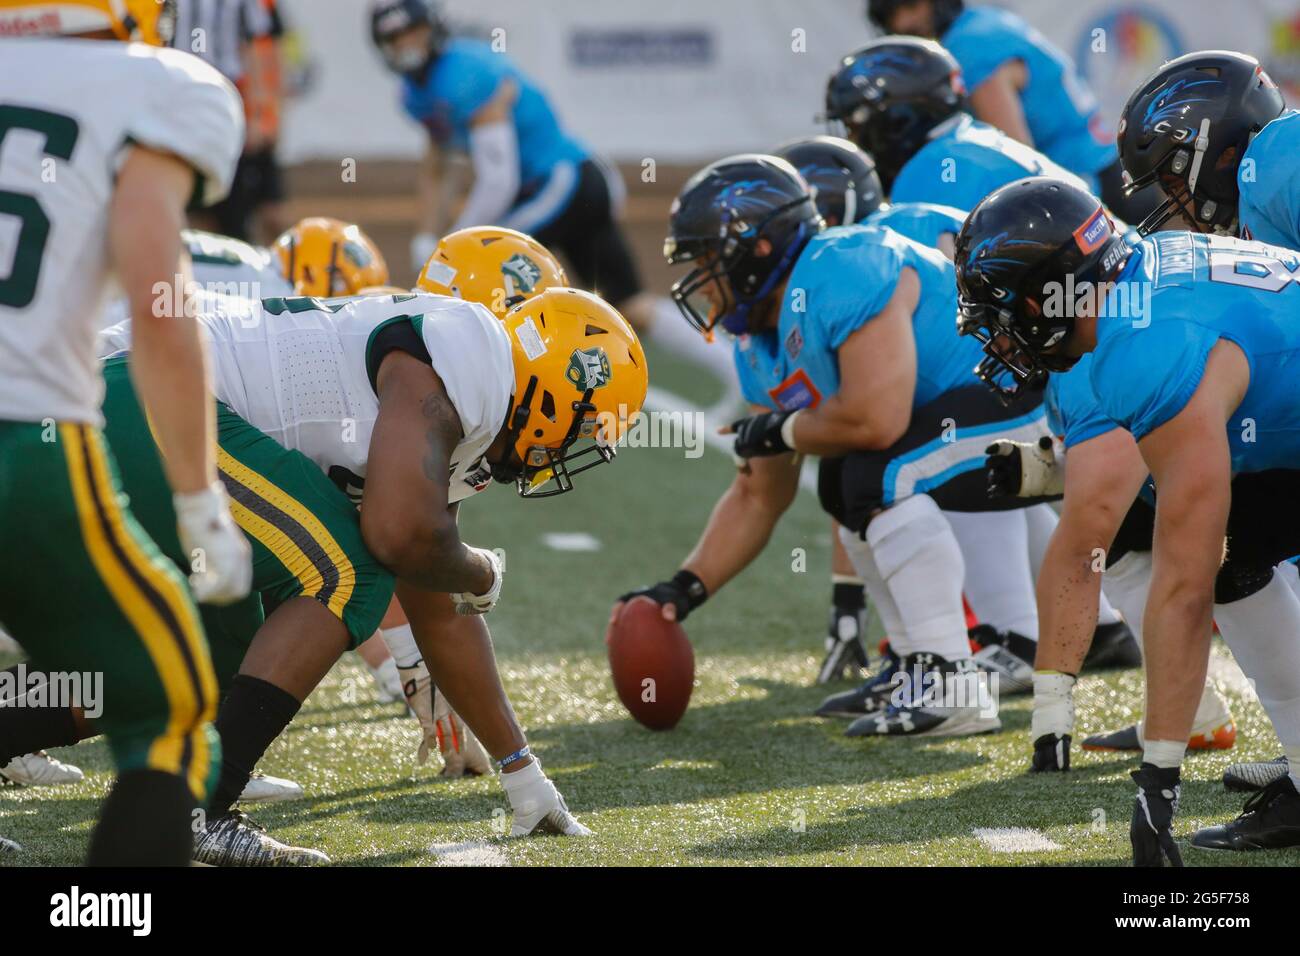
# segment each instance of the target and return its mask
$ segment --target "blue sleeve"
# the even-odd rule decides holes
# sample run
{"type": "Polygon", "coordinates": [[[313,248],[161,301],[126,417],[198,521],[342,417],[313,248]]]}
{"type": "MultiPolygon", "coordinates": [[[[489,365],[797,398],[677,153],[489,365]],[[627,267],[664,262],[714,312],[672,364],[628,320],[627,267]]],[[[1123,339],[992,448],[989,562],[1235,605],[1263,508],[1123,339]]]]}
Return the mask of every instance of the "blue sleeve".
{"type": "Polygon", "coordinates": [[[465,57],[461,62],[458,69],[446,71],[444,83],[439,95],[447,102],[452,123],[455,128],[464,129],[468,127],[473,116],[490,101],[509,71],[503,55],[496,54],[482,57],[465,57]]]}
{"type": "Polygon", "coordinates": [[[840,258],[831,283],[824,284],[821,290],[810,290],[808,308],[824,330],[825,340],[831,349],[837,350],[847,338],[884,309],[892,296],[902,269],[907,263],[904,253],[897,245],[898,240],[859,245],[851,250],[852,255],[840,258]],[[852,282],[845,288],[844,276],[852,276],[852,282]]]}
{"type": "Polygon", "coordinates": [[[772,407],[772,400],[754,368],[741,347],[741,343],[738,339],[733,345],[733,357],[742,394],[746,401],[752,404],[767,407],[772,407]]]}
{"type": "Polygon", "coordinates": [[[1115,429],[1119,426],[1103,413],[1093,391],[1087,368],[1063,374],[1054,374],[1050,376],[1045,399],[1049,427],[1054,435],[1059,436],[1067,449],[1115,429]]]}
{"type": "Polygon", "coordinates": [[[942,44],[958,62],[967,89],[972,91],[988,79],[1003,64],[1016,56],[1014,48],[1018,38],[1006,31],[997,29],[998,24],[979,14],[978,8],[973,8],[955,22],[942,39],[942,44]]]}
{"type": "Polygon", "coordinates": [[[1199,385],[1209,353],[1219,337],[1214,331],[1188,322],[1175,320],[1155,323],[1144,328],[1128,328],[1109,337],[1096,352],[1091,374],[1091,383],[1104,415],[1127,428],[1138,441],[1176,416],[1188,403],[1199,385]]]}

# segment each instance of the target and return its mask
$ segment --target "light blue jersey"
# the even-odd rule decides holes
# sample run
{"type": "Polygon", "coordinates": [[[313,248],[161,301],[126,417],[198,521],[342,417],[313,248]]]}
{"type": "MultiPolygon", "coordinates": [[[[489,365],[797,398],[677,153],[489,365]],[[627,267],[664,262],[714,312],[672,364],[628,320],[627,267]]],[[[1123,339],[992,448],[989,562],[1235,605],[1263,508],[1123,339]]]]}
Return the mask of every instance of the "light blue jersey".
{"type": "Polygon", "coordinates": [[[1291,110],[1266,125],[1248,146],[1238,170],[1239,200],[1239,223],[1243,237],[1300,250],[1300,111],[1291,110]]]}
{"type": "Polygon", "coordinates": [[[494,52],[487,42],[466,38],[455,38],[449,41],[420,84],[409,78],[403,79],[403,107],[412,118],[425,125],[436,142],[455,149],[468,150],[470,120],[497,92],[503,82],[512,80],[518,90],[512,116],[518,146],[521,184],[524,188],[546,180],[557,163],[583,161],[590,152],[562,129],[545,95],[502,54],[494,52]]]}
{"type": "Polygon", "coordinates": [[[1085,178],[1094,194],[1098,189],[1094,176],[1118,159],[1114,136],[1103,121],[1096,98],[1078,73],[1073,61],[1030,24],[1017,15],[991,6],[967,6],[945,33],[940,41],[959,63],[967,89],[973,90],[986,81],[997,69],[1010,60],[1019,60],[1026,66],[1027,84],[1020,94],[1023,113],[1035,148],[1063,167],[1085,178]]]}
{"type": "Polygon", "coordinates": [[[1067,449],[1120,427],[1103,413],[1092,387],[1090,376],[1092,356],[1087,354],[1068,372],[1050,374],[1044,397],[1048,427],[1062,442],[1067,449]]]}
{"type": "Polygon", "coordinates": [[[883,205],[864,220],[863,224],[886,227],[928,248],[937,249],[940,236],[946,233],[956,236],[964,222],[967,214],[960,209],[923,202],[909,202],[883,205]]]}
{"type": "Polygon", "coordinates": [[[1089,185],[1036,150],[1007,136],[995,128],[961,113],[936,127],[931,139],[904,164],[893,184],[890,199],[894,203],[923,202],[945,205],[959,209],[972,209],[990,192],[1013,181],[1030,176],[1049,176],[1061,179],[1082,189],[1094,191],[1089,185]]]}
{"type": "Polygon", "coordinates": [[[917,356],[917,379],[912,403],[915,410],[954,388],[976,384],[972,372],[982,353],[978,343],[955,332],[956,290],[953,267],[942,255],[885,228],[861,224],[830,228],[811,239],[796,261],[787,283],[777,329],[739,337],[735,344],[735,359],[744,396],[752,403],[777,410],[815,407],[841,387],[837,351],[847,338],[882,311],[891,298],[904,267],[916,270],[920,283],[920,298],[912,320],[917,356]]]}
{"type": "Polygon", "coordinates": [[[1103,303],[1090,379],[1103,413],[1141,439],[1176,416],[1185,407],[1199,385],[1210,350],[1222,337],[1241,347],[1250,364],[1250,383],[1244,399],[1229,420],[1227,430],[1234,473],[1300,467],[1300,252],[1240,239],[1180,232],[1159,233],[1137,244],[1116,285],[1150,290],[1149,305],[1142,316],[1107,316],[1108,301],[1103,303]]]}

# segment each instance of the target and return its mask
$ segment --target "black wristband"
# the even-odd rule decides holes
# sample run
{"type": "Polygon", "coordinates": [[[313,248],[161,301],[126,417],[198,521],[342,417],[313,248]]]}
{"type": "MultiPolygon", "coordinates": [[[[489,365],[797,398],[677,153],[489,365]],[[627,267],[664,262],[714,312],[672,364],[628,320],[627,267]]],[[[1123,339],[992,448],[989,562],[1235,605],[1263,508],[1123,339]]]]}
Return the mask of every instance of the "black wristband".
{"type": "Polygon", "coordinates": [[[671,581],[685,593],[690,609],[694,610],[704,603],[708,597],[707,589],[701,580],[691,571],[683,569],[675,573],[671,581]]]}

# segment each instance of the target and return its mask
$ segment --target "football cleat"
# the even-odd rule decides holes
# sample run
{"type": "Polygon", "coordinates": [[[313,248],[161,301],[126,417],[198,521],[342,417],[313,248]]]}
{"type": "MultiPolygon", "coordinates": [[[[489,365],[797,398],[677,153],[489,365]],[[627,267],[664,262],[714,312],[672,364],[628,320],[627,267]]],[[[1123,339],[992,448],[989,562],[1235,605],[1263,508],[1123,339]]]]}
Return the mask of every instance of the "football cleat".
{"type": "Polygon", "coordinates": [[[877,674],[852,690],[831,695],[824,699],[815,712],[818,717],[842,717],[855,718],[878,710],[887,701],[894,686],[894,678],[898,671],[899,657],[891,650],[886,648],[886,655],[877,674]]]}
{"type": "Polygon", "coordinates": [[[66,785],[82,781],[85,775],[78,767],[61,762],[44,751],[18,756],[0,769],[0,778],[25,787],[54,786],[66,785]]]}
{"type": "Polygon", "coordinates": [[[1228,823],[1200,829],[1192,836],[1191,845],[1200,849],[1246,851],[1300,846],[1300,795],[1289,775],[1283,775],[1274,780],[1247,800],[1240,815],[1228,823]]]}
{"type": "Polygon", "coordinates": [[[23,652],[21,646],[9,635],[0,628],[0,654],[11,655],[9,654],[17,655],[23,652]]]}
{"type": "MultiPolygon", "coordinates": [[[[1137,752],[1143,749],[1138,726],[1131,725],[1116,731],[1092,735],[1086,738],[1081,745],[1084,750],[1095,752],[1137,752]]],[[[1235,725],[1230,719],[1228,722],[1200,731],[1195,730],[1189,739],[1188,750],[1223,750],[1230,749],[1235,745],[1236,735],[1235,725]]]]}
{"type": "Polygon", "coordinates": [[[978,625],[969,632],[970,639],[980,647],[972,657],[980,669],[997,676],[998,694],[1016,694],[1033,692],[1034,659],[1037,647],[1036,642],[1013,631],[1001,632],[988,625],[978,625]]]}
{"type": "Polygon", "coordinates": [[[1223,773],[1223,783],[1226,790],[1237,792],[1247,792],[1261,790],[1279,778],[1289,773],[1288,758],[1284,755],[1267,762],[1248,762],[1233,764],[1223,773]]]}
{"type": "Polygon", "coordinates": [[[19,844],[0,836],[0,854],[21,852],[22,848],[19,844]]]}
{"type": "Polygon", "coordinates": [[[830,613],[830,623],[825,642],[825,655],[815,680],[818,685],[857,676],[869,666],[867,651],[862,639],[862,610],[833,607],[830,613]]]}
{"type": "Polygon", "coordinates": [[[319,850],[289,846],[272,837],[260,826],[238,811],[209,820],[195,840],[194,861],[211,866],[228,867],[281,867],[327,865],[331,862],[327,855],[319,850]]]}
{"type": "Polygon", "coordinates": [[[256,772],[251,775],[248,783],[238,798],[239,802],[248,803],[270,803],[290,801],[302,798],[305,792],[297,782],[256,772]]]}
{"type": "Polygon", "coordinates": [[[1097,625],[1091,644],[1082,666],[1083,671],[1102,669],[1140,667],[1142,660],[1141,649],[1128,625],[1121,621],[1109,624],[1097,625]]]}
{"type": "Polygon", "coordinates": [[[921,652],[909,656],[900,667],[903,676],[896,681],[884,706],[853,721],[846,730],[846,736],[859,737],[882,736],[962,736],[998,731],[1002,726],[996,714],[996,702],[989,690],[987,677],[972,660],[950,662],[937,655],[921,652]]]}
{"type": "Polygon", "coordinates": [[[384,660],[378,667],[371,667],[367,662],[366,666],[375,683],[379,698],[385,703],[394,703],[404,700],[402,679],[395,661],[390,657],[384,660]]]}

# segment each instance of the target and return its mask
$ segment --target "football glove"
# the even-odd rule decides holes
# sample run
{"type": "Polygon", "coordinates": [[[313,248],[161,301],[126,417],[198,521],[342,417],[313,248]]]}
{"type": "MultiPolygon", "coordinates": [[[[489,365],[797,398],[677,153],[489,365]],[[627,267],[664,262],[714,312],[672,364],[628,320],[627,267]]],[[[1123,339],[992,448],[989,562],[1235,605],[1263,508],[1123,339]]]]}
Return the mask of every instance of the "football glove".
{"type": "Polygon", "coordinates": [[[434,687],[424,662],[413,667],[399,669],[406,703],[420,724],[423,734],[417,753],[417,763],[422,766],[427,763],[432,750],[436,747],[443,757],[444,766],[441,775],[448,777],[486,774],[490,769],[490,760],[482,745],[446,701],[445,697],[434,687]]]}
{"type": "Polygon", "coordinates": [[[503,582],[504,568],[500,559],[495,552],[485,549],[470,547],[469,549],[487,560],[493,572],[493,581],[488,591],[481,595],[465,592],[452,593],[450,596],[458,615],[480,615],[491,611],[499,599],[503,582]]]}
{"type": "Polygon", "coordinates": [[[1070,734],[1058,735],[1049,733],[1035,739],[1031,768],[1031,772],[1064,772],[1070,770],[1070,734]]]}
{"type": "Polygon", "coordinates": [[[869,667],[867,651],[862,639],[862,609],[831,607],[830,622],[825,642],[825,655],[816,679],[817,685],[843,679],[848,675],[856,676],[855,672],[869,667]]]}
{"type": "Polygon", "coordinates": [[[793,412],[767,412],[740,419],[732,423],[729,427],[730,432],[735,434],[734,453],[737,457],[744,459],[777,455],[793,450],[782,435],[782,427],[793,412]]]}
{"type": "Polygon", "coordinates": [[[510,835],[515,837],[544,834],[570,836],[591,836],[592,831],[580,823],[569,811],[562,796],[543,772],[539,761],[535,756],[531,763],[518,771],[501,774],[500,779],[515,814],[510,835]]]}
{"type": "Polygon", "coordinates": [[[1159,768],[1144,762],[1139,770],[1130,773],[1138,788],[1130,828],[1135,867],[1162,867],[1166,857],[1173,868],[1183,866],[1179,849],[1172,832],[1172,823],[1177,812],[1181,789],[1179,768],[1159,768]]]}
{"type": "Polygon", "coordinates": [[[648,597],[660,605],[672,605],[676,611],[676,621],[683,622],[690,612],[701,605],[707,598],[707,591],[702,581],[692,572],[685,570],[679,570],[670,581],[663,581],[649,587],[645,587],[624,593],[617,599],[620,604],[637,597],[648,597]]]}
{"type": "Polygon", "coordinates": [[[196,602],[216,605],[230,604],[247,596],[251,588],[253,572],[250,545],[230,514],[228,498],[223,485],[219,481],[198,492],[172,495],[181,546],[190,558],[192,572],[189,579],[196,602]]]}
{"type": "Polygon", "coordinates": [[[1074,711],[1073,690],[1077,679],[1072,675],[1049,671],[1036,671],[1033,676],[1034,701],[1031,722],[1031,733],[1034,749],[1030,772],[1068,772],[1070,765],[1070,746],[1074,724],[1074,711]]]}
{"type": "Polygon", "coordinates": [[[990,499],[1009,496],[1026,497],[1055,496],[1064,493],[1064,465],[1055,454],[1053,439],[1045,434],[1036,442],[1030,443],[999,439],[985,449],[987,488],[990,499]]]}

